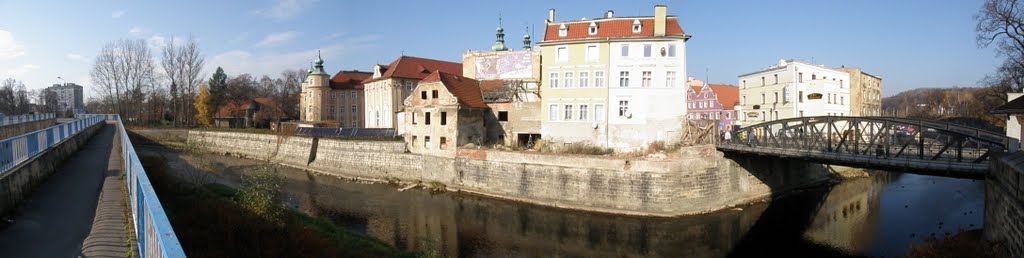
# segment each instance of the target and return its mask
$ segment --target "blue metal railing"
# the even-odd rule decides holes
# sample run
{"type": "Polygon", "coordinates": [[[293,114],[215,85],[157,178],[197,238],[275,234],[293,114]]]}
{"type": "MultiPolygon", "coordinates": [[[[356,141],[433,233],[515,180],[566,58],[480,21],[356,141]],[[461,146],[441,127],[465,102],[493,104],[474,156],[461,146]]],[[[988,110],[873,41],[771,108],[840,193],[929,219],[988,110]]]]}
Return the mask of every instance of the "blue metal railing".
{"type": "Polygon", "coordinates": [[[11,169],[60,143],[64,140],[89,127],[102,121],[102,118],[94,118],[91,117],[79,119],[68,123],[61,124],[25,134],[0,140],[0,175],[7,173],[11,169]]]}
{"type": "Polygon", "coordinates": [[[13,116],[0,116],[0,126],[4,126],[9,125],[21,123],[36,121],[47,119],[52,119],[56,116],[52,113],[40,113],[38,114],[29,114],[13,116]]]}
{"type": "Polygon", "coordinates": [[[139,253],[141,258],[158,257],[186,257],[161,204],[156,194],[122,123],[119,116],[115,114],[100,115],[80,114],[75,117],[96,117],[117,122],[122,151],[123,165],[126,177],[126,183],[133,220],[139,253]]]}

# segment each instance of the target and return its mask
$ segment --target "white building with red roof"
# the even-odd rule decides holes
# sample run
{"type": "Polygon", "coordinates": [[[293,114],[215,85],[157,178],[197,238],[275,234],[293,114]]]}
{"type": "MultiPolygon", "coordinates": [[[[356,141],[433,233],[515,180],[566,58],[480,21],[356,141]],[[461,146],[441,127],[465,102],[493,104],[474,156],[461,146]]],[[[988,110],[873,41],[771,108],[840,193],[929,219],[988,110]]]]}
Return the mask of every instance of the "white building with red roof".
{"type": "Polygon", "coordinates": [[[555,22],[553,9],[549,11],[543,41],[539,43],[542,53],[542,136],[546,141],[565,143],[581,142],[623,150],[632,150],[642,148],[655,141],[673,142],[679,139],[681,124],[686,114],[686,91],[686,43],[690,36],[684,33],[676,17],[667,15],[667,6],[659,5],[654,8],[654,16],[616,17],[610,10],[601,18],[555,22]]]}

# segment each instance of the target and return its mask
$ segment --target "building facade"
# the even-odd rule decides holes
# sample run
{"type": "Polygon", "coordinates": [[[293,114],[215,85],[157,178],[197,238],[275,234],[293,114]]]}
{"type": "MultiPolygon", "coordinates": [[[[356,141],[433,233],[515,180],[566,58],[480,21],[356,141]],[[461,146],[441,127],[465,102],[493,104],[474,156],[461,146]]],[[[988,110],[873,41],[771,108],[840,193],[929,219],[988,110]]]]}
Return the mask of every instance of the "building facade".
{"type": "Polygon", "coordinates": [[[849,73],[850,79],[850,96],[851,100],[850,113],[853,116],[881,116],[881,98],[882,80],[880,77],[863,72],[861,69],[857,68],[842,67],[837,69],[849,73]]]}
{"type": "Polygon", "coordinates": [[[670,141],[677,140],[687,106],[671,103],[685,103],[686,86],[685,45],[690,36],[685,34],[674,16],[667,16],[667,6],[659,5],[654,8],[654,16],[632,17],[615,17],[611,10],[602,18],[554,22],[554,9],[549,11],[543,42],[539,44],[542,54],[542,135],[545,140],[562,143],[583,142],[623,150],[642,148],[652,141],[670,141]]]}
{"type": "Polygon", "coordinates": [[[50,87],[45,88],[42,95],[40,97],[43,103],[47,102],[46,93],[51,92],[56,95],[56,105],[58,113],[62,113],[69,116],[73,116],[75,114],[84,113],[83,87],[73,83],[66,83],[62,84],[55,84],[50,87]]]}
{"type": "Polygon", "coordinates": [[[483,144],[486,140],[484,116],[487,112],[487,106],[483,101],[478,81],[457,75],[438,71],[434,71],[420,81],[414,89],[412,94],[403,101],[405,111],[404,138],[410,151],[414,153],[441,156],[455,156],[458,147],[471,143],[477,145],[483,144]]]}
{"type": "Polygon", "coordinates": [[[762,70],[738,76],[741,109],[739,115],[741,126],[747,126],[764,122],[796,117],[815,116],[850,116],[850,96],[849,75],[845,72],[817,65],[795,60],[780,60],[778,64],[762,70]]]}
{"type": "Polygon", "coordinates": [[[314,66],[308,71],[306,79],[302,83],[299,103],[300,109],[300,120],[306,122],[322,122],[326,120],[324,113],[330,91],[330,84],[329,75],[324,71],[323,66],[324,61],[319,55],[314,61],[314,66]]]}
{"type": "Polygon", "coordinates": [[[324,120],[336,123],[338,127],[347,128],[360,128],[364,127],[363,111],[364,109],[364,86],[362,82],[372,76],[372,72],[352,71],[340,71],[333,76],[329,81],[330,89],[326,98],[324,120]]]}
{"type": "Polygon", "coordinates": [[[422,79],[436,71],[440,71],[451,74],[462,75],[462,64],[444,61],[408,56],[402,56],[387,65],[374,65],[372,77],[363,81],[364,87],[364,99],[365,107],[363,116],[364,120],[363,125],[369,128],[401,128],[402,120],[403,102],[422,79]]]}
{"type": "Polygon", "coordinates": [[[704,83],[698,80],[693,80],[697,85],[690,85],[687,90],[687,118],[691,120],[713,120],[718,121],[718,127],[720,132],[731,131],[736,117],[736,111],[734,108],[738,103],[739,88],[733,85],[715,84],[710,84],[704,83]]]}

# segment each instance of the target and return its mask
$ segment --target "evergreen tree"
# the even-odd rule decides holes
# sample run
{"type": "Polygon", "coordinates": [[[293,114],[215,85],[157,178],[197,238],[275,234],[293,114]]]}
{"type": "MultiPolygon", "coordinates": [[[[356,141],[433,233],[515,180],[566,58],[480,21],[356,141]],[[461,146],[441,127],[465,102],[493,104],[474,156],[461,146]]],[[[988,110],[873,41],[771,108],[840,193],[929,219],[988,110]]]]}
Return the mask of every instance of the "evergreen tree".
{"type": "Polygon", "coordinates": [[[205,126],[210,126],[211,109],[210,108],[211,96],[209,88],[205,85],[200,85],[199,92],[195,98],[193,105],[196,111],[196,116],[197,122],[205,126]]]}
{"type": "Polygon", "coordinates": [[[227,76],[221,67],[218,67],[215,72],[209,80],[208,85],[209,97],[210,99],[208,103],[211,106],[215,108],[220,106],[224,100],[226,94],[227,88],[227,76]]]}

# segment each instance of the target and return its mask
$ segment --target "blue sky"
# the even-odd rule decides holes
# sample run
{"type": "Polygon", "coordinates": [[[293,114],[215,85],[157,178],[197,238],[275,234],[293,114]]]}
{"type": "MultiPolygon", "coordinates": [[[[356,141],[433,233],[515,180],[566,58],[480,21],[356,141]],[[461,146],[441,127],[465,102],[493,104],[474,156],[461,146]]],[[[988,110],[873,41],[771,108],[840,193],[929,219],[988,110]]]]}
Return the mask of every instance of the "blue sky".
{"type": "Polygon", "coordinates": [[[519,48],[527,25],[538,26],[533,38],[540,39],[548,8],[556,8],[556,21],[601,16],[605,10],[614,9],[617,16],[652,15],[654,4],[666,4],[670,15],[679,16],[683,29],[694,37],[687,44],[688,75],[718,83],[736,84],[736,75],[764,68],[782,59],[801,59],[831,66],[856,66],[883,78],[883,95],[888,96],[908,89],[924,87],[973,86],[1000,63],[992,49],[979,49],[974,42],[974,15],[982,5],[982,0],[956,1],[667,1],[548,1],[348,1],[284,0],[240,1],[88,1],[0,0],[0,79],[10,77],[24,81],[31,90],[59,82],[58,77],[87,86],[86,96],[93,95],[88,78],[92,63],[103,44],[123,38],[139,38],[149,41],[155,58],[164,39],[196,36],[206,57],[209,72],[221,65],[231,76],[241,73],[277,75],[285,68],[305,68],[318,50],[322,50],[328,72],[351,69],[368,70],[374,63],[388,63],[402,54],[460,62],[464,50],[488,49],[493,41],[497,18],[500,12],[510,47],[519,48]]]}

